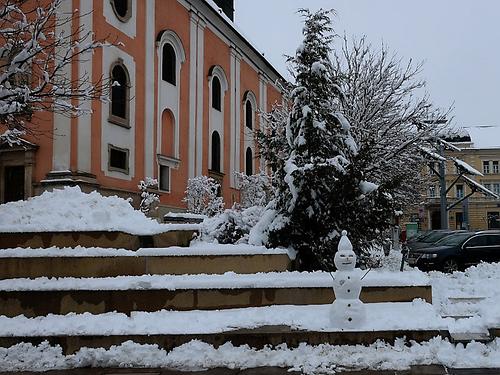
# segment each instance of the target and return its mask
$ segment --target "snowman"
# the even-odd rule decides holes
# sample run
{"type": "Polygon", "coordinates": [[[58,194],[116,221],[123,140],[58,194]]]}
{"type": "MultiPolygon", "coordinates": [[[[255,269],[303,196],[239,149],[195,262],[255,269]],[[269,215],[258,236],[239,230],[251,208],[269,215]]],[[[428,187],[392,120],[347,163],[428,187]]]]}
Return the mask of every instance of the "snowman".
{"type": "Polygon", "coordinates": [[[359,268],[355,268],[356,260],[356,256],[351,243],[347,236],[347,232],[344,230],[335,255],[334,261],[337,271],[334,278],[333,287],[335,295],[335,300],[331,306],[330,319],[332,326],[339,328],[350,328],[357,327],[363,324],[365,319],[365,306],[360,300],[362,272],[359,268]]]}

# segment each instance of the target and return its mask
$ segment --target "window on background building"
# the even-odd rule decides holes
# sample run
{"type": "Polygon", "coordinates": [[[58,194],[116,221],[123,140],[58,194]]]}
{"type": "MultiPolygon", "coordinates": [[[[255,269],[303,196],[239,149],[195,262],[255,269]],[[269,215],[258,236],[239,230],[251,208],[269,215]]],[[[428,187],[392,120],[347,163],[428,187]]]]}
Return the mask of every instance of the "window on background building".
{"type": "Polygon", "coordinates": [[[247,176],[253,175],[253,155],[252,151],[250,147],[247,147],[246,151],[245,160],[245,172],[247,176]]]}
{"type": "Polygon", "coordinates": [[[429,196],[430,198],[434,198],[436,195],[436,187],[433,185],[432,184],[429,188],[429,196]]]}
{"type": "Polygon", "coordinates": [[[167,43],[163,46],[162,53],[162,80],[171,83],[172,85],[176,85],[176,55],[173,46],[167,43]]]}
{"type": "Polygon", "coordinates": [[[488,229],[500,229],[500,213],[498,212],[487,212],[488,229]]]}
{"type": "Polygon", "coordinates": [[[459,198],[463,198],[464,196],[464,185],[460,184],[456,184],[458,185],[455,185],[456,191],[456,197],[459,198]]]}
{"type": "Polygon", "coordinates": [[[245,124],[247,128],[252,129],[253,129],[253,112],[254,112],[252,104],[250,100],[247,100],[245,104],[245,124]]]}
{"type": "Polygon", "coordinates": [[[220,137],[217,131],[214,131],[212,134],[211,156],[211,170],[221,173],[221,165],[220,161],[221,157],[221,152],[220,137]]]}
{"type": "Polygon", "coordinates": [[[130,89],[130,83],[128,73],[124,65],[120,63],[116,63],[112,68],[111,73],[111,85],[110,112],[110,121],[122,125],[128,126],[130,89]]]}
{"type": "Polygon", "coordinates": [[[131,16],[131,0],[111,0],[111,4],[114,12],[117,17],[120,21],[125,22],[129,20],[131,16]]]}
{"type": "Polygon", "coordinates": [[[500,195],[500,183],[495,183],[491,185],[493,186],[493,192],[499,195],[500,195]]]}
{"type": "Polygon", "coordinates": [[[221,95],[222,97],[221,89],[221,85],[220,81],[218,77],[213,77],[212,82],[212,108],[217,109],[215,110],[221,111],[221,95]]]}
{"type": "Polygon", "coordinates": [[[490,183],[486,183],[482,185],[486,188],[486,189],[491,190],[491,184],[490,183]]]}
{"type": "Polygon", "coordinates": [[[490,162],[488,161],[483,161],[483,174],[489,174],[490,172],[490,162]]]}
{"type": "Polygon", "coordinates": [[[129,150],[120,148],[112,145],[108,145],[108,169],[111,171],[116,171],[121,172],[127,174],[129,173],[129,150]]]}
{"type": "Polygon", "coordinates": [[[493,161],[492,164],[492,173],[495,174],[499,174],[499,161],[493,161]]]}
{"type": "Polygon", "coordinates": [[[162,191],[166,192],[170,192],[170,167],[165,165],[160,165],[159,168],[159,189],[162,191]]]}

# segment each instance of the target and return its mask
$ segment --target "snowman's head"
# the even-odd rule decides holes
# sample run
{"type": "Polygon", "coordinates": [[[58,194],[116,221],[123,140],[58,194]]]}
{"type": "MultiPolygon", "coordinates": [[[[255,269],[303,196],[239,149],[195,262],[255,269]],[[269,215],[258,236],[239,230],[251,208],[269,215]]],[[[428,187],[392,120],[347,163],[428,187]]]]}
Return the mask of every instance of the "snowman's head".
{"type": "Polygon", "coordinates": [[[337,251],[334,258],[334,262],[337,269],[338,270],[343,271],[347,270],[351,270],[355,268],[356,261],[356,257],[355,253],[351,250],[352,251],[337,251]]]}
{"type": "Polygon", "coordinates": [[[334,261],[337,270],[343,271],[348,270],[352,270],[355,268],[356,260],[356,256],[354,252],[353,253],[353,248],[351,243],[347,236],[347,232],[344,230],[342,234],[341,240],[340,240],[337,253],[335,254],[334,261]]]}

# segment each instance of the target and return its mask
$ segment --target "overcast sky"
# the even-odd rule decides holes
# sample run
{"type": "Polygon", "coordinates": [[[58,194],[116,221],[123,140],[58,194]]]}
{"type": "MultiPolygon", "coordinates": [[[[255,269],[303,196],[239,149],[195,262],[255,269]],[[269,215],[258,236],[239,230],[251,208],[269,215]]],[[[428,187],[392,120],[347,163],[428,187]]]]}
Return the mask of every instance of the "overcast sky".
{"type": "Polygon", "coordinates": [[[463,126],[492,125],[500,127],[500,0],[311,0],[235,0],[235,22],[243,32],[281,73],[289,78],[282,54],[293,54],[301,39],[302,19],[295,13],[298,8],[309,7],[312,11],[321,7],[336,10],[335,27],[338,34],[346,33],[349,37],[366,35],[371,43],[379,47],[383,41],[394,52],[406,59],[411,58],[425,63],[422,77],[427,81],[427,90],[435,104],[445,109],[454,103],[455,124],[463,126]]]}

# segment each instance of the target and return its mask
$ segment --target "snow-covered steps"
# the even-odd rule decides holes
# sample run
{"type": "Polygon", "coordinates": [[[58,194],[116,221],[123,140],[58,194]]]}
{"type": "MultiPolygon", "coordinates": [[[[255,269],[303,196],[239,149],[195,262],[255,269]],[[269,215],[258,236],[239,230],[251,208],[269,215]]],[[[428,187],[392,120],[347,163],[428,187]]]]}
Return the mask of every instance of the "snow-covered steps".
{"type": "MultiPolygon", "coordinates": [[[[293,272],[245,274],[228,273],[221,275],[154,275],[119,277],[110,278],[10,279],[0,281],[0,315],[13,316],[19,315],[34,316],[42,316],[50,313],[57,314],[92,312],[90,313],[103,313],[115,311],[130,314],[134,311],[143,311],[152,312],[164,309],[173,310],[211,310],[279,305],[309,305],[330,304],[334,299],[330,274],[322,272],[307,273],[293,272]]],[[[367,303],[394,302],[410,302],[417,298],[432,302],[432,287],[423,279],[406,283],[393,273],[371,271],[365,279],[361,299],[367,303]]]]}
{"type": "Polygon", "coordinates": [[[140,249],[136,251],[121,249],[99,248],[64,248],[26,249],[20,248],[0,250],[0,279],[48,277],[99,277],[132,276],[154,274],[160,275],[171,274],[221,274],[231,270],[237,273],[280,272],[290,269],[293,255],[283,249],[267,249],[263,247],[244,245],[221,245],[202,244],[192,247],[175,247],[140,249]]]}
{"type": "Polygon", "coordinates": [[[152,313],[137,312],[129,316],[118,313],[111,313],[95,315],[85,314],[52,315],[34,318],[18,317],[12,318],[0,317],[0,346],[9,347],[21,342],[29,342],[37,344],[47,339],[52,344],[60,344],[65,351],[71,353],[83,347],[97,347],[108,348],[113,345],[118,345],[129,340],[140,343],[156,344],[167,350],[196,339],[218,346],[228,342],[238,345],[248,344],[252,347],[261,348],[266,345],[277,345],[285,343],[292,348],[303,342],[311,344],[370,344],[379,339],[392,342],[399,337],[406,337],[407,340],[426,341],[436,336],[449,338],[446,321],[439,317],[431,305],[420,300],[410,303],[394,303],[370,304],[367,309],[366,321],[357,327],[340,330],[331,326],[329,318],[330,305],[306,306],[276,306],[215,311],[160,311],[152,313]],[[412,319],[394,319],[393,316],[408,316],[412,319]]]}
{"type": "Polygon", "coordinates": [[[74,231],[52,232],[0,232],[0,249],[17,248],[45,248],[57,246],[58,247],[74,247],[78,246],[87,247],[120,248],[135,250],[144,246],[158,247],[177,246],[188,246],[194,235],[199,231],[199,224],[166,224],[161,228],[165,232],[149,234],[135,234],[119,231],[74,231]]]}

